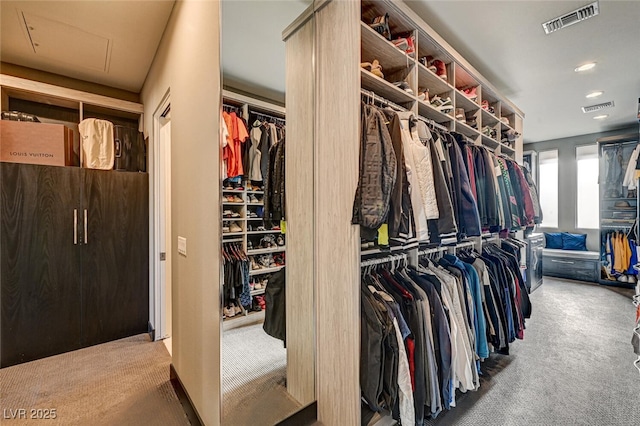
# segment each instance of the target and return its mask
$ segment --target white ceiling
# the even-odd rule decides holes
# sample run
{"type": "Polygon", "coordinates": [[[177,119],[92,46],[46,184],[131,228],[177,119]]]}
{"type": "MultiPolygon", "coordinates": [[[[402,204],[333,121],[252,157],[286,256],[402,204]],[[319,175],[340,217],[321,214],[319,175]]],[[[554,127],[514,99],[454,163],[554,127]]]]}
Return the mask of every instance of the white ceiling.
{"type": "Polygon", "coordinates": [[[2,61],[136,92],[140,92],[173,7],[174,1],[11,1],[1,0],[0,57],[2,61]],[[26,29],[25,19],[33,29],[26,29]],[[31,40],[38,45],[34,49],[31,40]]]}
{"type": "MultiPolygon", "coordinates": [[[[525,112],[525,143],[610,130],[635,124],[640,90],[640,24],[640,1],[600,0],[600,15],[547,36],[542,30],[541,23],[587,4],[591,0],[579,1],[433,1],[408,1],[415,11],[506,96],[525,112]],[[593,114],[583,114],[579,107],[610,100],[615,101],[616,107],[605,112],[611,116],[602,121],[592,120],[593,114]],[[594,70],[578,75],[572,69],[588,61],[599,62],[594,70]],[[592,90],[605,90],[604,96],[591,101],[583,97],[592,90]]],[[[0,10],[2,22],[0,52],[3,61],[138,92],[142,86],[173,5],[173,1],[3,1],[0,10]],[[77,64],[72,53],[83,47],[57,44],[42,45],[43,54],[35,54],[27,31],[21,26],[19,10],[31,15],[76,27],[72,30],[91,33],[108,58],[106,70],[96,70],[97,56],[91,69],[88,64],[77,64]],[[63,50],[67,58],[65,62],[50,57],[57,48],[63,50]],[[104,39],[110,40],[104,48],[104,39]]],[[[282,99],[285,88],[285,57],[281,31],[308,6],[311,0],[285,0],[273,1],[223,0],[222,59],[225,82],[271,98],[282,99]]]]}
{"type": "Polygon", "coordinates": [[[637,122],[637,109],[640,90],[640,1],[600,0],[600,15],[548,35],[544,33],[541,23],[574,10],[593,1],[410,1],[409,5],[482,74],[526,114],[524,126],[525,143],[592,133],[624,127],[637,122]],[[580,107],[611,100],[615,101],[615,108],[602,112],[610,115],[602,121],[592,119],[595,114],[583,114],[580,107]],[[574,72],[575,67],[590,61],[598,62],[593,70],[580,74],[574,72]],[[595,90],[604,90],[604,95],[591,101],[584,96],[595,90]]]}

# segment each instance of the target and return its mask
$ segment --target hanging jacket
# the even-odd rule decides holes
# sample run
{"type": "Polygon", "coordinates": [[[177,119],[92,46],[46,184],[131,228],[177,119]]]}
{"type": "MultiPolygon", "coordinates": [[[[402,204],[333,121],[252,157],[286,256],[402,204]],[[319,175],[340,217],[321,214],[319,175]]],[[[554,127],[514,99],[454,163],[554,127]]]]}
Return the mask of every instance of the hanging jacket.
{"type": "Polygon", "coordinates": [[[285,267],[270,276],[265,292],[266,309],[265,310],[265,319],[263,325],[263,330],[268,334],[273,337],[284,341],[286,346],[286,287],[285,289],[286,278],[285,267]]]}
{"type": "Polygon", "coordinates": [[[260,146],[262,134],[262,123],[257,120],[253,124],[250,133],[250,138],[248,158],[248,166],[247,172],[250,180],[255,181],[263,181],[263,178],[261,168],[261,159],[262,153],[260,149],[260,146]]]}
{"type": "Polygon", "coordinates": [[[283,139],[271,148],[269,154],[269,166],[265,181],[265,192],[263,200],[264,208],[264,212],[263,217],[266,222],[273,221],[275,225],[279,225],[280,220],[286,220],[286,207],[285,203],[286,199],[285,190],[285,140],[283,139]]]}
{"type": "Polygon", "coordinates": [[[465,136],[454,132],[451,136],[449,148],[454,178],[455,190],[459,200],[458,209],[458,215],[459,219],[458,224],[461,237],[477,236],[481,236],[481,229],[477,205],[471,190],[467,171],[465,166],[461,148],[465,143],[465,136]]]}
{"type": "Polygon", "coordinates": [[[428,220],[430,242],[440,242],[440,237],[453,236],[457,233],[457,226],[454,215],[452,202],[450,197],[439,153],[433,135],[424,122],[418,120],[417,125],[417,130],[420,141],[429,148],[432,166],[437,205],[439,214],[438,219],[432,219],[428,220]]]}
{"type": "Polygon", "coordinates": [[[523,167],[523,171],[526,181],[528,185],[532,200],[533,204],[534,216],[534,223],[538,224],[542,223],[542,212],[538,193],[536,185],[529,170],[525,167],[523,167]]]}
{"type": "Polygon", "coordinates": [[[388,230],[390,238],[400,243],[404,244],[410,236],[410,217],[411,213],[410,208],[409,183],[407,179],[407,173],[402,142],[402,132],[400,119],[395,111],[387,109],[381,111],[385,114],[388,123],[387,127],[390,135],[397,166],[396,171],[396,178],[391,195],[388,219],[388,230]]]}
{"type": "Polygon", "coordinates": [[[361,116],[362,121],[361,134],[359,181],[356,191],[353,208],[352,224],[361,224],[361,237],[366,238],[373,238],[377,234],[377,230],[387,219],[391,196],[395,183],[397,171],[397,163],[390,136],[382,113],[375,107],[363,104],[361,116]]]}

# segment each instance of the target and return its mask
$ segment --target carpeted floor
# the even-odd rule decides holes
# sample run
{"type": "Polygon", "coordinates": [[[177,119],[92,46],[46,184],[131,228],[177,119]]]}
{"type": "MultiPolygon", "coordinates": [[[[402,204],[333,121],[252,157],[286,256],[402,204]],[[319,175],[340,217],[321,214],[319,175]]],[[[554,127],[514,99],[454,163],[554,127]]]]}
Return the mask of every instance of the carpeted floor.
{"type": "Polygon", "coordinates": [[[531,295],[533,314],[527,325],[525,340],[513,343],[510,356],[494,355],[482,365],[485,373],[480,390],[462,395],[458,398],[458,406],[426,424],[437,425],[592,425],[640,425],[640,375],[633,365],[635,358],[631,342],[635,309],[628,295],[595,285],[545,277],[544,284],[531,295]]]}
{"type": "Polygon", "coordinates": [[[222,348],[223,366],[223,425],[236,426],[248,425],[257,426],[272,426],[302,407],[286,392],[286,351],[281,341],[271,337],[264,332],[261,323],[224,331],[222,348]]]}
{"type": "MultiPolygon", "coordinates": [[[[168,426],[190,425],[169,381],[169,371],[170,357],[163,342],[151,342],[148,335],[144,334],[7,368],[0,369],[0,424],[9,426],[28,425],[164,425],[168,426]],[[56,418],[52,420],[31,419],[31,409],[56,410],[56,418]],[[12,419],[22,409],[26,410],[26,419],[12,419]]],[[[35,411],[36,415],[46,413],[35,411]]]]}

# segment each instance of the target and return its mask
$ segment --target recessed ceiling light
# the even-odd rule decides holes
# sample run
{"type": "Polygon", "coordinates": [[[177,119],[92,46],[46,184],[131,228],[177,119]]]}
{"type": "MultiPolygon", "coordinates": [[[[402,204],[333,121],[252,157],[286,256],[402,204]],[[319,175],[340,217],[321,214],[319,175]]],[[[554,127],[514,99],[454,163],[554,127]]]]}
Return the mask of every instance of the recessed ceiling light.
{"type": "Polygon", "coordinates": [[[601,91],[595,91],[586,95],[586,98],[595,98],[600,96],[605,92],[601,91]]]}
{"type": "Polygon", "coordinates": [[[576,72],[581,72],[589,70],[595,67],[596,65],[595,61],[590,63],[587,63],[578,67],[573,70],[576,72]]]}
{"type": "Polygon", "coordinates": [[[608,117],[610,115],[606,114],[604,114],[602,115],[595,116],[592,118],[597,120],[601,119],[604,119],[608,117]]]}

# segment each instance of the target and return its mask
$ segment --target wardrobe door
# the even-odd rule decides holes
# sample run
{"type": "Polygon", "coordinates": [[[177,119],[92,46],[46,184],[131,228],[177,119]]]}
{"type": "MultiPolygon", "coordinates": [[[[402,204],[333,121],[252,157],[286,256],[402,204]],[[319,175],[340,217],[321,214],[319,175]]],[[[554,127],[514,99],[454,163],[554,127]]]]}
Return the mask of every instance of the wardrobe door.
{"type": "Polygon", "coordinates": [[[74,227],[74,208],[79,216],[80,200],[80,168],[6,163],[0,163],[1,212],[0,241],[1,320],[0,329],[0,366],[4,367],[80,348],[81,323],[80,318],[80,252],[78,226],[74,227]]]}
{"type": "Polygon", "coordinates": [[[148,331],[149,294],[148,279],[148,241],[149,237],[148,220],[148,174],[142,173],[92,170],[85,169],[84,174],[82,213],[83,217],[82,254],[82,293],[83,345],[92,345],[141,333],[148,331]]]}

